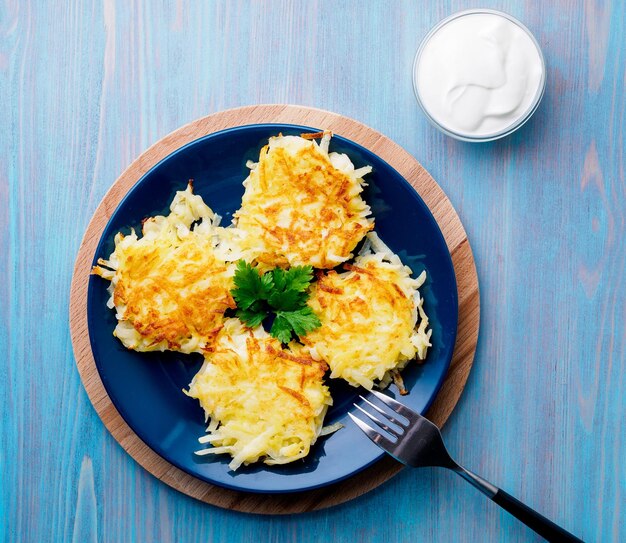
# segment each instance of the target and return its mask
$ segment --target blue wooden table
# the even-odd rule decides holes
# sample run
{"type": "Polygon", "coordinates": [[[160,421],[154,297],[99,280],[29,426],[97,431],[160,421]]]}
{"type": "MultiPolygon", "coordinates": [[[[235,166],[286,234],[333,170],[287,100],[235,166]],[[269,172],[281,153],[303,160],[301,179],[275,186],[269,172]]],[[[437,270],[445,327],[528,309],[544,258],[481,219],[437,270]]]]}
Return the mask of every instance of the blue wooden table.
{"type": "Polygon", "coordinates": [[[319,107],[350,116],[386,134],[418,158],[446,191],[465,225],[474,250],[481,288],[482,320],[477,356],[464,394],[443,433],[457,459],[588,541],[626,541],[626,243],[626,90],[626,3],[618,0],[574,2],[457,1],[405,2],[113,2],[42,2],[3,2],[0,12],[0,332],[2,415],[0,419],[0,516],[4,541],[139,541],[270,542],[533,541],[534,534],[451,473],[438,470],[405,471],[375,491],[336,508],[288,518],[244,515],[202,504],[167,487],[141,469],[109,435],[90,404],[76,371],[68,331],[68,295],[74,259],[86,224],[104,193],[126,166],[149,145],[184,123],[224,108],[257,103],[293,103],[319,107]],[[533,31],[544,51],[548,68],[547,92],[534,118],[514,136],[491,144],[465,144],[449,139],[428,125],[413,96],[411,66],[419,41],[434,23],[456,10],[479,6],[501,9],[521,19],[533,31]]]}

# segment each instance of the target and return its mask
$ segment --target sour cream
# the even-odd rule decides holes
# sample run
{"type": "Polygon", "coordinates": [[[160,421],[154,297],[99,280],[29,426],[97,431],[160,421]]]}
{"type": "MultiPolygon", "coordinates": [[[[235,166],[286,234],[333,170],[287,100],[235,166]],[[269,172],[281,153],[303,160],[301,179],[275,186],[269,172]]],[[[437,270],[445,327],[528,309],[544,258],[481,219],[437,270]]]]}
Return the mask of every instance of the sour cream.
{"type": "Polygon", "coordinates": [[[470,10],[455,14],[439,23],[425,38],[416,56],[413,73],[414,86],[419,103],[431,121],[446,133],[459,139],[474,141],[485,141],[505,136],[520,126],[533,114],[541,99],[545,85],[545,65],[540,48],[531,33],[517,20],[503,13],[490,10],[470,10]]]}

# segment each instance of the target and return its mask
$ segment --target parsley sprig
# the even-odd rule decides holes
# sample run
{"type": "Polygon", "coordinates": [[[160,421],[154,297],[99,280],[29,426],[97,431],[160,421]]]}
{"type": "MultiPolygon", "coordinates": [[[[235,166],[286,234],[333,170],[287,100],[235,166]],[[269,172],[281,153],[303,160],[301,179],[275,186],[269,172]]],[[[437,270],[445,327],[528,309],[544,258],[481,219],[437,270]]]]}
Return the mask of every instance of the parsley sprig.
{"type": "Polygon", "coordinates": [[[306,303],[309,296],[307,290],[313,278],[313,270],[311,266],[294,266],[287,270],[277,268],[260,274],[258,269],[240,259],[237,264],[234,280],[235,288],[230,291],[237,304],[237,316],[250,327],[257,327],[269,316],[273,314],[274,318],[270,332],[272,336],[284,343],[291,341],[293,334],[301,337],[320,326],[320,320],[306,303]]]}

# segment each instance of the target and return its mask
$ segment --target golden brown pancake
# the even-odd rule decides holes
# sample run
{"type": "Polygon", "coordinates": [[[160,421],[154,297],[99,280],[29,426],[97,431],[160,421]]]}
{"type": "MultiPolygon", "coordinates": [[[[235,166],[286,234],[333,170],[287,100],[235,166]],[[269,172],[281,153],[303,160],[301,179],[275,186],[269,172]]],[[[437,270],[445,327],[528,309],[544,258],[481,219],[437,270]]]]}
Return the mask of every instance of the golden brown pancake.
{"type": "Polygon", "coordinates": [[[171,350],[187,353],[202,352],[210,348],[223,323],[225,309],[235,307],[231,294],[233,268],[216,255],[215,216],[198,195],[193,195],[191,183],[187,190],[178,192],[171,205],[171,213],[167,216],[152,217],[143,223],[143,235],[140,239],[134,232],[127,236],[118,233],[115,238],[115,249],[108,260],[100,260],[93,273],[111,280],[109,305],[115,307],[118,320],[114,333],[128,349],[140,351],[171,350]]]}
{"type": "Polygon", "coordinates": [[[236,225],[241,237],[238,241],[242,257],[248,261],[255,261],[266,267],[305,265],[326,269],[334,267],[350,258],[355,247],[373,226],[369,207],[361,197],[364,183],[362,177],[372,169],[368,166],[357,170],[347,156],[328,152],[329,132],[320,143],[295,136],[273,136],[261,151],[258,163],[253,166],[249,176],[244,183],[245,188],[241,208],[235,213],[236,225]]]}
{"type": "Polygon", "coordinates": [[[253,330],[247,328],[237,319],[227,319],[211,353],[207,354],[205,363],[193,380],[187,394],[199,400],[209,422],[207,433],[200,441],[214,446],[197,452],[200,454],[230,454],[233,458],[229,467],[235,471],[240,465],[262,460],[265,464],[283,464],[305,457],[320,433],[327,408],[332,402],[328,389],[323,383],[326,364],[313,360],[310,356],[283,348],[280,342],[270,336],[260,327],[253,330]]]}
{"type": "Polygon", "coordinates": [[[331,370],[331,377],[345,379],[352,385],[371,389],[375,382],[388,378],[391,370],[400,369],[413,358],[424,359],[429,343],[428,319],[422,308],[422,302],[417,289],[425,281],[425,272],[417,280],[410,277],[411,270],[402,264],[399,258],[384,245],[375,234],[371,232],[368,236],[369,248],[356,258],[353,265],[346,265],[347,272],[339,273],[333,270],[320,275],[317,282],[313,285],[309,305],[321,320],[322,326],[301,338],[313,357],[327,362],[331,370]]]}

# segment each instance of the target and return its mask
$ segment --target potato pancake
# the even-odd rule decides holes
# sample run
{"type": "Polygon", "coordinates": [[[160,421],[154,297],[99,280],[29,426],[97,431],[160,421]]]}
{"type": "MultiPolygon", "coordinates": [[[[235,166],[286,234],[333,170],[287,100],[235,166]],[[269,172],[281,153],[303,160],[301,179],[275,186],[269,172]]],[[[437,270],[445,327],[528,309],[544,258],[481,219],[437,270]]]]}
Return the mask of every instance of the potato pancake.
{"type": "Polygon", "coordinates": [[[411,270],[402,264],[398,256],[391,252],[374,233],[370,233],[363,251],[354,261],[354,265],[345,265],[346,273],[330,271],[320,276],[312,288],[309,305],[321,320],[322,326],[301,338],[313,358],[323,360],[331,367],[331,378],[342,378],[354,386],[362,386],[371,390],[375,381],[390,380],[390,372],[401,369],[413,358],[424,359],[429,346],[431,330],[427,330],[428,319],[422,307],[422,301],[418,289],[426,279],[425,271],[416,279],[410,278],[411,270]]]}
{"type": "Polygon", "coordinates": [[[327,408],[332,402],[328,389],[322,382],[327,365],[301,353],[297,354],[285,348],[260,327],[253,330],[245,327],[238,319],[227,319],[211,353],[207,353],[205,363],[190,384],[188,395],[199,400],[208,421],[207,435],[199,439],[203,443],[214,445],[197,454],[230,454],[233,458],[228,466],[235,471],[239,466],[262,460],[267,464],[283,464],[305,457],[320,433],[327,408]]]}
{"type": "Polygon", "coordinates": [[[347,155],[327,152],[331,134],[327,131],[319,144],[313,140],[295,136],[283,136],[271,137],[268,144],[261,151],[258,163],[253,164],[249,177],[244,181],[245,190],[241,207],[235,214],[236,231],[241,235],[232,239],[239,245],[241,258],[268,267],[286,267],[292,265],[308,265],[328,270],[349,259],[356,246],[373,226],[369,207],[361,197],[364,183],[362,176],[371,171],[369,166],[356,170],[347,155]]]}
{"type": "Polygon", "coordinates": [[[210,347],[223,324],[225,309],[235,307],[231,294],[233,267],[217,257],[216,216],[198,195],[193,195],[191,182],[186,190],[177,192],[171,206],[169,215],[152,217],[144,221],[140,239],[133,230],[128,236],[118,233],[115,238],[115,249],[108,260],[100,259],[92,272],[111,281],[109,307],[115,307],[118,321],[114,333],[127,348],[138,351],[172,350],[185,353],[203,352],[210,347]]]}
{"type": "Polygon", "coordinates": [[[399,372],[412,359],[424,360],[432,335],[419,291],[426,278],[426,272],[413,279],[411,270],[376,236],[371,210],[361,195],[371,166],[356,168],[347,155],[329,151],[331,132],[316,134],[270,137],[245,181],[241,205],[230,226],[219,227],[220,219],[193,190],[192,183],[174,196],[168,215],[150,217],[142,223],[142,235],[117,233],[114,250],[108,259],[100,259],[91,272],[110,281],[108,308],[115,309],[117,321],[113,334],[129,349],[139,351],[172,351],[204,354],[204,363],[184,393],[200,402],[208,425],[199,442],[207,445],[197,455],[231,455],[230,470],[252,463],[285,464],[306,457],[319,436],[335,431],[342,425],[322,426],[332,399],[324,378],[326,374],[369,389],[386,386],[393,378],[401,393],[406,393],[399,372]],[[271,320],[273,337],[262,326],[271,320]],[[362,250],[354,257],[353,251],[365,239],[362,250]],[[332,269],[343,264],[343,272],[332,269]],[[312,266],[303,270],[293,266],[312,266]]]}

